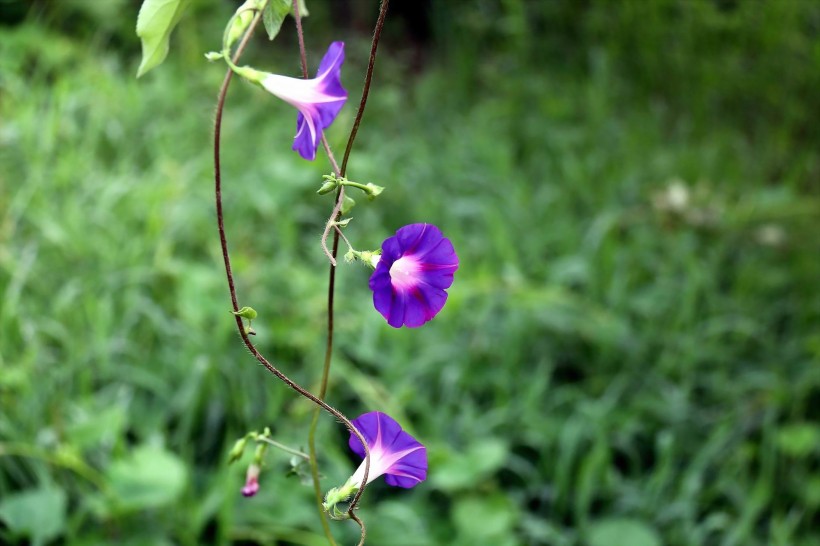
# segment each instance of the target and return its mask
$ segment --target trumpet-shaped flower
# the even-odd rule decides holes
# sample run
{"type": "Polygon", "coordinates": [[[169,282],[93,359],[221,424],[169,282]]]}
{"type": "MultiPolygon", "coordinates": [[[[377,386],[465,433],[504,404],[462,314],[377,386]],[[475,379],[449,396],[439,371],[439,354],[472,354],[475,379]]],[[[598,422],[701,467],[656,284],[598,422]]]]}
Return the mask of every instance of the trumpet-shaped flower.
{"type": "MultiPolygon", "coordinates": [[[[386,414],[379,412],[371,412],[362,415],[351,422],[366,440],[370,454],[370,465],[367,482],[370,483],[383,474],[388,485],[406,488],[410,488],[425,480],[427,471],[427,458],[426,447],[402,429],[396,421],[386,414]]],[[[364,459],[365,451],[358,438],[351,432],[349,446],[356,454],[364,459]]],[[[349,481],[360,487],[364,473],[364,460],[349,481]]]]}
{"type": "MultiPolygon", "coordinates": [[[[370,455],[370,464],[367,481],[368,484],[384,474],[386,484],[404,488],[410,488],[425,480],[427,472],[427,459],[426,448],[409,434],[403,430],[399,424],[386,414],[379,412],[371,412],[362,415],[351,422],[365,439],[370,455]]],[[[348,515],[338,509],[337,505],[354,495],[363,485],[365,464],[364,460],[354,474],[340,487],[331,489],[326,495],[323,504],[324,509],[333,519],[345,519],[348,515]]],[[[349,445],[354,452],[363,459],[365,458],[365,451],[357,436],[351,433],[349,441],[349,445]]]]}
{"type": "Polygon", "coordinates": [[[421,223],[408,225],[399,229],[394,236],[385,240],[382,245],[382,254],[369,281],[370,288],[373,292],[374,307],[384,316],[390,326],[398,328],[404,325],[411,328],[423,325],[441,311],[448,297],[446,290],[452,285],[454,272],[458,269],[459,261],[452,244],[435,225],[421,223]]]}
{"type": "Polygon", "coordinates": [[[344,59],[344,42],[333,42],[329,47],[320,64],[316,79],[301,79],[272,74],[265,75],[258,81],[267,91],[287,102],[298,109],[297,124],[293,147],[304,159],[313,160],[324,130],[334,121],[347,99],[347,92],[341,85],[340,72],[344,59]]]}

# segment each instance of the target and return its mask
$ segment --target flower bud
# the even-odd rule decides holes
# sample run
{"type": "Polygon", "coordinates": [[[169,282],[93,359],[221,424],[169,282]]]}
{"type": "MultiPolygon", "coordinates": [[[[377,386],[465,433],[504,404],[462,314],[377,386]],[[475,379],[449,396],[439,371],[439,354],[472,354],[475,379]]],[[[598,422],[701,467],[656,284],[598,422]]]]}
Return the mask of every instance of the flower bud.
{"type": "Polygon", "coordinates": [[[337,188],[338,184],[335,179],[328,179],[320,188],[317,192],[319,195],[324,195],[331,192],[337,188]]]}
{"type": "Polygon", "coordinates": [[[235,17],[232,20],[231,26],[227,34],[227,40],[225,46],[226,49],[231,47],[235,42],[241,38],[248,28],[253,20],[254,13],[244,5],[238,9],[235,17]]]}
{"type": "Polygon", "coordinates": [[[261,469],[257,464],[253,463],[248,467],[246,475],[246,481],[244,486],[241,490],[244,497],[253,497],[259,490],[259,484],[258,479],[261,469]]]}
{"type": "Polygon", "coordinates": [[[247,437],[243,437],[235,443],[229,453],[229,464],[234,462],[242,456],[247,445],[247,437]]]}
{"type": "Polygon", "coordinates": [[[257,318],[257,313],[252,307],[244,306],[239,311],[231,312],[235,315],[251,320],[257,318]]]}

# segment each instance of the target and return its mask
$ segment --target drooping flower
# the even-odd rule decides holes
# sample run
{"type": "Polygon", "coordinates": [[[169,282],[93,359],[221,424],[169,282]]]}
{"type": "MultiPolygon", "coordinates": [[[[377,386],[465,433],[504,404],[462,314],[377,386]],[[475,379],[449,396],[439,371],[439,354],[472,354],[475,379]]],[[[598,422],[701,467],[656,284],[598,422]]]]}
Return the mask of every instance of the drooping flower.
{"type": "Polygon", "coordinates": [[[259,490],[259,484],[258,479],[260,472],[260,468],[257,464],[253,463],[249,465],[246,475],[246,481],[244,486],[241,491],[243,496],[248,497],[254,496],[259,490]]]}
{"type": "Polygon", "coordinates": [[[394,236],[387,239],[382,243],[382,254],[369,281],[370,288],[373,292],[373,304],[392,327],[399,328],[404,325],[411,328],[423,325],[441,311],[448,297],[446,290],[452,285],[454,272],[458,269],[459,261],[452,244],[435,225],[419,223],[405,226],[399,229],[394,236]]]}
{"type": "Polygon", "coordinates": [[[297,108],[298,110],[296,133],[292,149],[297,151],[304,159],[313,160],[324,130],[331,125],[347,99],[347,92],[341,85],[340,72],[344,59],[344,42],[333,42],[329,47],[320,64],[316,79],[301,79],[272,74],[267,74],[258,81],[266,90],[297,108]]]}
{"type": "MultiPolygon", "coordinates": [[[[363,436],[370,452],[370,466],[367,480],[368,484],[384,474],[387,485],[405,488],[411,488],[427,478],[427,458],[426,447],[402,429],[396,421],[386,414],[379,412],[370,412],[362,415],[351,422],[363,436]]],[[[351,450],[364,459],[365,451],[358,438],[351,433],[349,443],[351,450]]],[[[350,480],[360,486],[363,478],[365,465],[363,461],[350,480]]]]}

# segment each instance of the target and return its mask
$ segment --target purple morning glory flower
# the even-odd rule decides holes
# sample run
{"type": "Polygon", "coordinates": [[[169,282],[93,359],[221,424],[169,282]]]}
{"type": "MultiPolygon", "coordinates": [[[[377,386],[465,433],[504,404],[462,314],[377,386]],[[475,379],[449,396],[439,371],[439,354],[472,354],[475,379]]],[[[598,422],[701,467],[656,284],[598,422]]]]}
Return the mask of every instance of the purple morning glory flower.
{"type": "Polygon", "coordinates": [[[344,42],[332,42],[321,62],[316,78],[312,79],[301,79],[272,74],[268,74],[259,82],[266,90],[297,108],[299,112],[297,119],[297,129],[292,150],[297,151],[304,159],[314,160],[324,129],[330,126],[346,101],[348,96],[340,81],[340,72],[344,59],[344,42]]]}
{"type": "Polygon", "coordinates": [[[405,226],[399,229],[394,236],[385,240],[382,245],[382,254],[369,281],[370,288],[373,292],[374,307],[384,316],[390,326],[398,328],[404,325],[411,328],[423,325],[441,311],[448,297],[446,290],[452,285],[454,272],[458,269],[459,261],[452,244],[435,225],[418,223],[405,226]]]}
{"type": "MultiPolygon", "coordinates": [[[[370,412],[362,415],[351,422],[366,440],[370,453],[370,466],[368,474],[368,484],[384,474],[387,485],[410,488],[425,480],[427,472],[427,457],[426,448],[409,434],[392,418],[382,412],[370,412]]],[[[350,434],[349,447],[358,455],[364,459],[365,452],[357,436],[350,434]]],[[[349,481],[359,487],[364,473],[364,460],[349,481]]]]}

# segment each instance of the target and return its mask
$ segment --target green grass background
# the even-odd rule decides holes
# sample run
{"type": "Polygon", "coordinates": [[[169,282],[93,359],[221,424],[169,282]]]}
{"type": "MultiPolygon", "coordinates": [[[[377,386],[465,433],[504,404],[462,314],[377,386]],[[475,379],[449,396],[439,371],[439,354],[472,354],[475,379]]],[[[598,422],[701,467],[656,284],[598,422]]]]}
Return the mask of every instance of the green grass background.
{"type": "MultiPolygon", "coordinates": [[[[367,113],[350,162],[349,177],[388,188],[374,204],[360,198],[346,233],[358,248],[374,248],[406,222],[435,222],[453,242],[462,261],[444,311],[423,329],[393,331],[372,308],[364,267],[339,266],[336,347],[329,401],[352,418],[372,409],[390,413],[429,447],[428,481],[409,492],[373,483],[360,508],[373,545],[820,545],[820,330],[820,156],[820,11],[815,3],[655,0],[646,2],[463,0],[429,6],[430,35],[419,37],[400,7],[388,24],[367,113]]],[[[234,332],[213,213],[211,138],[214,101],[224,70],[201,56],[218,45],[231,2],[197,4],[174,35],[168,62],[137,81],[136,2],[4,2],[0,43],[0,542],[7,544],[325,544],[307,486],[288,474],[289,456],[270,450],[259,496],[245,500],[239,493],[249,456],[229,468],[226,452],[245,431],[270,426],[277,440],[304,449],[312,409],[257,365],[234,332]]],[[[301,384],[316,387],[323,355],[327,265],[318,241],[332,201],[316,195],[327,161],[305,162],[290,150],[295,112],[259,90],[237,81],[230,91],[224,126],[225,207],[240,302],[258,309],[256,343],[280,368],[301,384]]],[[[312,67],[332,38],[348,42],[343,79],[353,98],[327,134],[341,156],[363,77],[376,3],[314,2],[305,23],[312,67]]],[[[325,489],[342,483],[355,468],[342,427],[323,416],[318,437],[325,489]]],[[[297,50],[292,28],[275,41],[255,40],[246,59],[259,68],[297,76],[297,50]]],[[[340,543],[356,543],[355,524],[332,523],[340,543]]]]}

